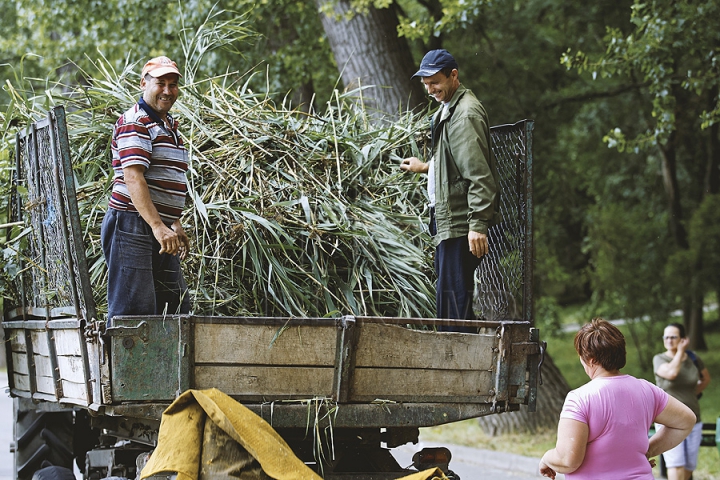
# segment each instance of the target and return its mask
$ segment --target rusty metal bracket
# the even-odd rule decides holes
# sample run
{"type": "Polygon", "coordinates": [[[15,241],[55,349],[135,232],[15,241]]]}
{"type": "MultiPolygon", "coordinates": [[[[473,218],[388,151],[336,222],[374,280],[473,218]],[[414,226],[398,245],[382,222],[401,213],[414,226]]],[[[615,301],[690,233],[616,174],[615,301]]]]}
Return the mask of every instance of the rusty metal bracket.
{"type": "Polygon", "coordinates": [[[149,338],[149,327],[147,321],[142,321],[135,327],[120,326],[110,327],[106,328],[106,335],[113,337],[126,337],[135,336],[140,338],[143,342],[147,343],[149,338]]]}

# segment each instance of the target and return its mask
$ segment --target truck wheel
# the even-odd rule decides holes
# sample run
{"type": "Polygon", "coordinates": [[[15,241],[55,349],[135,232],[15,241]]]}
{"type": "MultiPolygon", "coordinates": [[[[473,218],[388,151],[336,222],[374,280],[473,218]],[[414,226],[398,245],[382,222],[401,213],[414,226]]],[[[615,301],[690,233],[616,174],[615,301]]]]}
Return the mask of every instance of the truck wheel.
{"type": "Polygon", "coordinates": [[[73,418],[72,411],[49,412],[33,410],[31,402],[24,406],[22,400],[15,397],[14,402],[14,457],[15,471],[17,480],[32,480],[34,472],[43,468],[54,466],[72,469],[73,454],[71,449],[73,438],[73,418]]]}
{"type": "Polygon", "coordinates": [[[51,467],[46,467],[36,471],[32,476],[32,480],[75,480],[75,476],[72,470],[64,467],[50,466],[51,467]]]}

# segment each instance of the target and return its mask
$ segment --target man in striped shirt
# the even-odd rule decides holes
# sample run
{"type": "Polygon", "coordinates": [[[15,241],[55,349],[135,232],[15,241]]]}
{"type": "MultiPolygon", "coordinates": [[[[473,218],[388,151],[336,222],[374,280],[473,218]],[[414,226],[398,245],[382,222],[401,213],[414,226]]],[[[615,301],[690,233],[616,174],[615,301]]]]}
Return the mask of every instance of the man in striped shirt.
{"type": "Polygon", "coordinates": [[[142,69],[141,82],[142,96],[136,104],[122,115],[115,124],[112,139],[112,165],[114,173],[113,186],[108,209],[102,224],[101,239],[108,270],[108,326],[116,315],[143,315],[189,313],[190,304],[180,265],[188,253],[189,240],[180,223],[187,193],[185,172],[188,168],[188,154],[177,131],[177,121],[168,113],[178,97],[180,72],[175,62],[162,56],[149,60],[142,69]]]}

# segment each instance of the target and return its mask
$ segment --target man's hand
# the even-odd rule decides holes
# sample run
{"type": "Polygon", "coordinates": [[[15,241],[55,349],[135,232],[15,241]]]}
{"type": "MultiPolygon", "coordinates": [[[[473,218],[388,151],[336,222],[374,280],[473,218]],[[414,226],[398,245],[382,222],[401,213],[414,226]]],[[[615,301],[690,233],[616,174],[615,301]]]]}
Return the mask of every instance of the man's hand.
{"type": "Polygon", "coordinates": [[[178,249],[178,253],[180,261],[182,261],[186,258],[189,251],[189,239],[183,229],[179,220],[176,220],[171,227],[175,232],[177,234],[180,245],[178,249]]]}
{"type": "Polygon", "coordinates": [[[489,247],[487,237],[487,235],[477,232],[473,231],[469,231],[468,236],[468,241],[470,250],[475,257],[480,258],[485,255],[489,252],[489,247]]]}
{"type": "Polygon", "coordinates": [[[173,255],[178,255],[181,261],[185,259],[189,250],[189,240],[182,227],[179,220],[176,220],[170,228],[162,223],[153,229],[153,234],[161,247],[159,254],[166,253],[173,255]]]}
{"type": "Polygon", "coordinates": [[[182,227],[179,220],[175,221],[171,227],[165,225],[152,202],[149,190],[144,176],[145,168],[141,165],[131,165],[123,168],[125,181],[132,201],[139,213],[152,229],[153,235],[161,247],[159,253],[178,254],[181,261],[186,257],[189,249],[189,240],[182,227]]]}
{"type": "Polygon", "coordinates": [[[400,169],[406,171],[417,173],[428,173],[429,167],[427,163],[423,162],[416,157],[410,157],[402,160],[400,165],[400,169]]]}
{"type": "Polygon", "coordinates": [[[159,224],[152,227],[153,234],[161,247],[159,254],[166,253],[174,255],[178,253],[181,245],[181,241],[176,231],[168,227],[162,222],[159,224]]]}

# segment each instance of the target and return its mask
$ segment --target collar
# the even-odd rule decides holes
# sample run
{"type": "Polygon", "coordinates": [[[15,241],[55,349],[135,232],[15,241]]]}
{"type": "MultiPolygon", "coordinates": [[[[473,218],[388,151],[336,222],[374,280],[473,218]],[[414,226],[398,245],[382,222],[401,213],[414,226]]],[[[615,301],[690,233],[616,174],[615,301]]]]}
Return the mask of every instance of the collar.
{"type": "Polygon", "coordinates": [[[451,108],[450,109],[454,108],[457,103],[467,90],[462,84],[460,84],[454,93],[452,97],[448,103],[448,108],[451,108]]]}
{"type": "MultiPolygon", "coordinates": [[[[142,97],[139,97],[138,104],[151,118],[154,121],[160,126],[165,129],[166,128],[166,124],[161,118],[158,112],[156,111],[146,103],[142,97]]],[[[173,118],[170,113],[166,114],[168,120],[168,124],[174,129],[174,122],[173,118]]]]}

